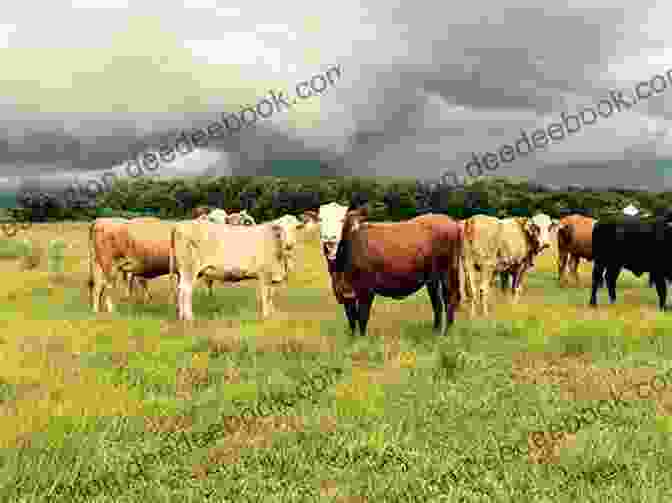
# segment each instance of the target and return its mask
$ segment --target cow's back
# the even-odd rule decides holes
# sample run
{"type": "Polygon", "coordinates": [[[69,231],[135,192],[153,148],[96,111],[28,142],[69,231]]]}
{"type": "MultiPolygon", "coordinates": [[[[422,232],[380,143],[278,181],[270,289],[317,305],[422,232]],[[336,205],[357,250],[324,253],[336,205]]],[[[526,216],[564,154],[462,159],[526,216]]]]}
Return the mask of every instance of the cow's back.
{"type": "Polygon", "coordinates": [[[271,276],[274,281],[278,281],[279,276],[286,274],[282,260],[284,249],[285,233],[279,226],[267,224],[252,226],[240,226],[224,224],[215,224],[204,222],[183,222],[175,226],[176,255],[178,263],[191,262],[186,266],[200,270],[207,265],[216,268],[222,279],[226,280],[228,275],[250,277],[271,276]],[[278,237],[278,230],[282,231],[283,237],[278,237]]]}
{"type": "Polygon", "coordinates": [[[385,222],[363,223],[361,229],[351,239],[352,246],[351,253],[352,266],[363,271],[383,271],[393,274],[404,274],[412,271],[419,266],[424,266],[418,262],[433,260],[441,255],[449,254],[454,247],[453,243],[443,236],[459,235],[459,227],[441,219],[429,219],[420,222],[415,219],[399,222],[385,222]]]}
{"type": "Polygon", "coordinates": [[[519,262],[523,260],[529,255],[530,249],[530,243],[525,231],[518,218],[513,217],[501,220],[501,228],[499,253],[502,260],[507,263],[512,262],[519,262]]]}
{"type": "Polygon", "coordinates": [[[593,255],[595,260],[607,265],[615,265],[627,268],[637,275],[660,268],[667,271],[672,270],[672,264],[669,259],[672,248],[672,229],[662,220],[655,221],[623,218],[596,223],[593,230],[593,255]]]}
{"type": "Polygon", "coordinates": [[[93,258],[105,271],[109,273],[112,262],[117,259],[124,256],[127,251],[127,240],[123,232],[129,220],[121,218],[109,218],[105,217],[96,219],[91,225],[90,229],[92,244],[91,242],[93,258]]]}

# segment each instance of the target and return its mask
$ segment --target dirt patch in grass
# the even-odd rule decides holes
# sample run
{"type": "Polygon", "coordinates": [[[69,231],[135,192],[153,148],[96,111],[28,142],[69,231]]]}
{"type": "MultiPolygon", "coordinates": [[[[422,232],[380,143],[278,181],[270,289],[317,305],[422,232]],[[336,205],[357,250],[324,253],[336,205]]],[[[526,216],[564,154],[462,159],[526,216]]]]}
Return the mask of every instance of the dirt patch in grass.
{"type": "MultiPolygon", "coordinates": [[[[650,383],[654,376],[661,374],[655,369],[646,367],[619,369],[594,366],[589,355],[559,355],[531,353],[524,353],[515,357],[512,364],[512,376],[514,381],[532,384],[553,384],[559,387],[563,399],[582,401],[613,400],[614,394],[623,394],[622,400],[648,399],[637,396],[637,383],[650,383]]],[[[661,392],[643,391],[642,396],[649,396],[657,401],[667,395],[672,395],[672,387],[666,386],[661,392]]],[[[662,384],[658,382],[655,387],[661,388],[662,384]]]]}
{"type": "Polygon", "coordinates": [[[145,416],[144,420],[145,424],[145,429],[150,432],[155,434],[170,433],[174,433],[180,431],[189,431],[193,426],[193,419],[191,416],[181,415],[176,415],[174,416],[145,416]]]}
{"type": "Polygon", "coordinates": [[[235,463],[239,461],[242,451],[249,448],[269,448],[273,445],[274,439],[278,432],[294,432],[304,430],[304,419],[300,416],[270,416],[252,418],[244,427],[228,436],[216,447],[211,448],[204,463],[199,463],[192,468],[193,476],[198,479],[205,479],[218,465],[235,463]]]}
{"type": "MultiPolygon", "coordinates": [[[[666,378],[660,379],[664,374],[654,368],[644,367],[619,369],[598,367],[592,363],[590,356],[584,354],[578,355],[567,355],[528,353],[521,353],[514,358],[512,364],[512,377],[515,382],[530,384],[553,384],[559,388],[561,397],[566,400],[594,402],[601,400],[613,401],[617,396],[621,401],[644,400],[653,400],[658,415],[672,415],[672,387],[666,378]]],[[[566,432],[561,435],[556,433],[554,439],[550,432],[541,432],[544,438],[543,442],[538,438],[540,432],[530,434],[528,441],[530,449],[530,461],[538,463],[558,462],[560,448],[572,446],[577,436],[566,432]],[[536,444],[532,435],[537,435],[536,444]]]]}
{"type": "Polygon", "coordinates": [[[336,350],[334,338],[324,336],[299,334],[279,335],[271,334],[273,335],[260,335],[255,338],[255,347],[258,352],[304,353],[332,353],[336,350]]]}
{"type": "Polygon", "coordinates": [[[328,498],[335,503],[367,503],[368,499],[361,496],[346,496],[340,495],[344,492],[347,492],[348,488],[343,488],[343,486],[336,481],[327,479],[320,482],[320,495],[325,498],[328,498]]]}
{"type": "Polygon", "coordinates": [[[188,367],[190,368],[178,368],[177,370],[175,395],[178,399],[187,400],[193,398],[193,392],[199,387],[208,385],[209,379],[209,374],[207,369],[188,367]]]}

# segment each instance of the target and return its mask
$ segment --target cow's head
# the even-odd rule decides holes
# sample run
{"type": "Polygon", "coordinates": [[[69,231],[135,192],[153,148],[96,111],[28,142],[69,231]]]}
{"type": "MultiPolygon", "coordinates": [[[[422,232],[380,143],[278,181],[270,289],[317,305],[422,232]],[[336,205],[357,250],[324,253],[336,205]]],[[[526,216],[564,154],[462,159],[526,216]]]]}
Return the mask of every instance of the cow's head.
{"type": "Polygon", "coordinates": [[[547,214],[538,214],[528,220],[528,232],[535,236],[535,238],[537,245],[537,251],[540,253],[551,246],[551,236],[557,226],[547,214]]]}
{"type": "Polygon", "coordinates": [[[274,221],[275,224],[282,226],[286,235],[285,242],[285,248],[288,259],[289,271],[292,272],[295,267],[295,247],[298,240],[297,233],[300,230],[304,227],[304,223],[294,216],[292,215],[286,215],[274,221]]]}
{"type": "Polygon", "coordinates": [[[319,225],[320,220],[318,212],[308,210],[301,215],[300,219],[304,225],[305,230],[311,230],[319,225]]]}
{"type": "Polygon", "coordinates": [[[338,247],[341,237],[343,225],[348,208],[335,202],[323,205],[319,208],[319,212],[318,216],[320,228],[320,240],[325,257],[330,261],[335,260],[338,247]]]}

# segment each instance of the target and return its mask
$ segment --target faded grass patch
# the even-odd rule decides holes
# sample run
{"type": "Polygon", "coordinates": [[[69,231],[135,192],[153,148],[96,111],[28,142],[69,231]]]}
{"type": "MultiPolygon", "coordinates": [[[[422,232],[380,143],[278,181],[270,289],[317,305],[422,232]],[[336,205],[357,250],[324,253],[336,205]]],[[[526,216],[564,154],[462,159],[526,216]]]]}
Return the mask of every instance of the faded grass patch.
{"type": "Polygon", "coordinates": [[[193,417],[186,415],[162,415],[160,416],[144,416],[145,430],[153,434],[174,433],[181,431],[188,431],[192,429],[194,424],[193,417]]]}
{"type": "Polygon", "coordinates": [[[224,464],[232,464],[239,461],[242,453],[247,449],[269,449],[273,444],[278,432],[296,432],[305,430],[304,418],[300,416],[281,416],[276,415],[265,417],[254,417],[240,430],[233,432],[222,440],[218,446],[210,449],[205,462],[194,465],[192,471],[195,478],[205,479],[214,467],[224,464]]]}
{"type": "Polygon", "coordinates": [[[514,381],[529,384],[551,384],[558,387],[562,398],[566,400],[583,401],[613,400],[615,395],[624,401],[645,400],[653,400],[658,415],[672,415],[672,386],[657,384],[654,391],[650,384],[655,376],[662,376],[661,370],[649,367],[625,368],[608,368],[598,367],[591,363],[591,358],[587,355],[542,355],[531,353],[525,353],[514,357],[512,364],[512,377],[514,381]],[[642,384],[641,389],[636,386],[642,384]]]}

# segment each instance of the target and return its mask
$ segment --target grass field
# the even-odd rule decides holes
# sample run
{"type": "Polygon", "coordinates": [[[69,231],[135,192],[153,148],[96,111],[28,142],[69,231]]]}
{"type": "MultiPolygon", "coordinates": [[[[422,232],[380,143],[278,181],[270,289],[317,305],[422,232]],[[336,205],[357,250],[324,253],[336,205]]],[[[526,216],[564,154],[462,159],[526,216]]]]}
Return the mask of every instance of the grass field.
{"type": "Polygon", "coordinates": [[[640,399],[632,386],[669,371],[671,315],[658,313],[656,291],[628,272],[620,275],[617,304],[610,306],[602,288],[599,310],[588,310],[590,264],[581,266],[581,286],[559,289],[554,251],[539,259],[517,306],[498,294],[490,319],[470,319],[462,306],[449,338],[433,335],[431,307],[425,290],[402,302],[376,298],[367,338],[350,338],[342,309],[333,298],[316,233],[304,235],[298,251],[297,271],[277,297],[277,315],[265,322],[257,322],[255,284],[215,285],[216,297],[210,300],[202,287],[194,297],[195,323],[177,323],[167,278],[149,282],[154,299],[149,305],[121,299],[118,314],[93,316],[87,304],[86,223],[37,224],[17,237],[30,239],[43,251],[51,238],[66,240],[65,274],[48,274],[45,257],[34,270],[22,271],[11,241],[0,243],[0,342],[0,445],[2,501],[172,502],[177,501],[337,501],[342,502],[429,501],[567,502],[582,501],[668,502],[672,487],[672,421],[672,379],[654,381],[657,391],[643,391],[640,399]],[[344,369],[324,389],[240,425],[241,409],[274,393],[293,395],[304,377],[321,373],[324,366],[344,369]],[[609,413],[575,431],[556,432],[552,426],[601,400],[616,404],[609,413]],[[211,443],[190,444],[179,439],[207,429],[221,432],[211,443]],[[138,476],[128,467],[133,455],[159,452],[138,476]],[[523,454],[505,457],[506,447],[522,445],[523,454]]]}

